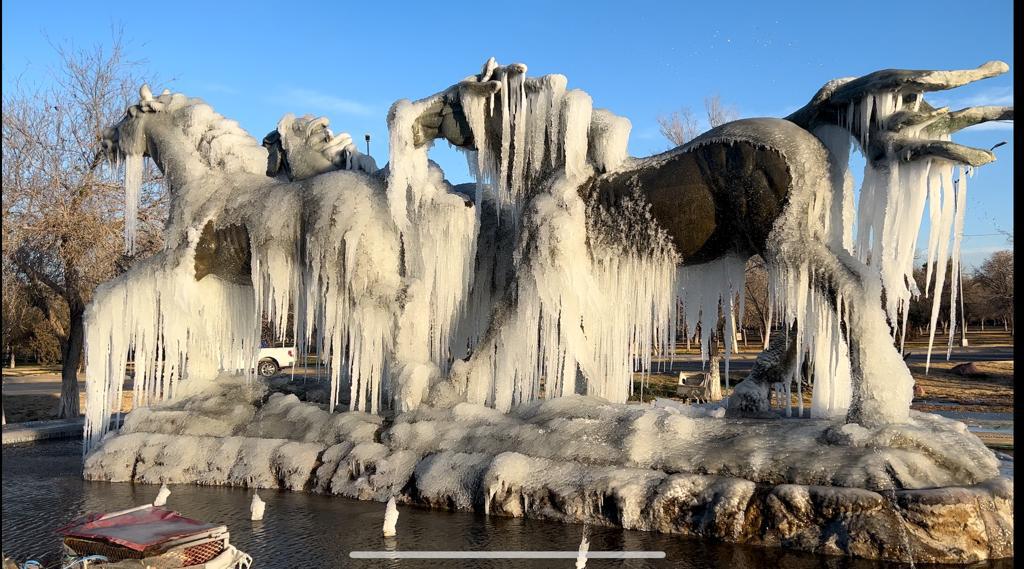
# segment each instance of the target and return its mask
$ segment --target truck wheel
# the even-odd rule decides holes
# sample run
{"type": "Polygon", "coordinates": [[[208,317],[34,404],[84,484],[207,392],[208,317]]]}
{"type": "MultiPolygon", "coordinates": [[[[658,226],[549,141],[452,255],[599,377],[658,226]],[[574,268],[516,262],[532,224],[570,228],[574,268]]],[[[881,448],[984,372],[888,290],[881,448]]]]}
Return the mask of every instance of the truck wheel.
{"type": "Polygon", "coordinates": [[[267,377],[271,377],[277,374],[280,368],[274,360],[270,359],[262,359],[258,364],[258,372],[260,376],[267,377]]]}

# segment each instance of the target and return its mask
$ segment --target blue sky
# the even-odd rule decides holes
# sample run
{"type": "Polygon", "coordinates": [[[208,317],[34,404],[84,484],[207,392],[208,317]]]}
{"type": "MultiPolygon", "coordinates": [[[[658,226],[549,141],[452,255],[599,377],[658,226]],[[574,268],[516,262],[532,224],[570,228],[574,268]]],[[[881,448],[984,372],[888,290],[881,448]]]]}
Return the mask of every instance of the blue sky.
{"type": "MultiPolygon", "coordinates": [[[[930,98],[943,105],[1013,104],[1012,1],[972,3],[978,15],[967,14],[963,2],[821,2],[810,8],[803,2],[628,2],[486,2],[402,3],[213,2],[56,2],[39,0],[3,2],[3,88],[8,88],[16,77],[27,82],[43,81],[56,61],[52,43],[86,46],[109,43],[113,26],[123,28],[130,58],[145,60],[149,73],[161,79],[153,91],[167,88],[203,98],[259,139],[287,112],[327,115],[335,132],[371,133],[371,152],[381,165],[387,160],[385,112],[396,99],[428,96],[477,71],[490,55],[502,63],[524,62],[532,74],[565,73],[571,86],[590,92],[596,107],[604,107],[633,121],[630,154],[643,157],[669,147],[658,132],[656,116],[687,106],[700,114],[705,96],[717,94],[743,116],[784,116],[805,103],[823,83],[835,77],[860,75],[883,68],[967,68],[998,58],[1012,67],[1008,74],[930,98]]],[[[997,162],[978,171],[970,183],[965,234],[965,261],[974,265],[990,252],[1010,246],[997,229],[1012,231],[1012,124],[971,128],[954,139],[961,143],[987,148],[1004,139],[997,162]]],[[[457,152],[440,145],[431,152],[455,183],[468,180],[464,161],[457,152]]]]}

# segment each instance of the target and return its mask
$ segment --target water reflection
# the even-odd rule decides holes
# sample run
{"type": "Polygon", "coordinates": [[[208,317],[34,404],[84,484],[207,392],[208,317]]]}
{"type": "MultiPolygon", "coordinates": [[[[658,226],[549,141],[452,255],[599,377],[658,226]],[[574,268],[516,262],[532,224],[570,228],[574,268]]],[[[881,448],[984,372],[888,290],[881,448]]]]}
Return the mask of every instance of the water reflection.
{"type": "MultiPolygon", "coordinates": [[[[574,567],[574,560],[467,560],[456,562],[440,560],[352,560],[347,555],[353,550],[577,550],[585,527],[545,521],[492,517],[477,513],[449,512],[400,507],[397,538],[384,538],[381,533],[385,504],[309,494],[260,490],[267,509],[263,521],[250,521],[251,489],[172,485],[167,507],[202,520],[227,524],[233,543],[254,557],[256,568],[316,567],[389,568],[446,567],[574,567]]],[[[118,483],[86,482],[81,479],[80,444],[73,440],[3,448],[2,546],[4,553],[22,561],[32,556],[52,568],[59,555],[59,541],[53,530],[86,512],[118,510],[153,501],[159,486],[118,483]]],[[[814,555],[783,550],[723,544],[658,534],[589,526],[587,530],[591,551],[626,550],[666,551],[665,560],[588,560],[587,568],[617,567],[636,568],[654,567],[763,569],[768,567],[849,569],[898,567],[892,564],[814,555]]],[[[981,566],[1012,568],[1010,560],[981,566]]]]}

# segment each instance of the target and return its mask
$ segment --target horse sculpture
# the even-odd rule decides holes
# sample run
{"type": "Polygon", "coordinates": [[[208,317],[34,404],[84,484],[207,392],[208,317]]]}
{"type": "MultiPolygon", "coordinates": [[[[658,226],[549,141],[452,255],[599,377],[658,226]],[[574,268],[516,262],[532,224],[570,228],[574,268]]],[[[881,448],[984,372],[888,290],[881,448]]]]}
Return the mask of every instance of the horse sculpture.
{"type": "MultiPolygon", "coordinates": [[[[321,337],[335,340],[318,348],[329,358],[333,347],[335,369],[342,369],[342,343],[349,358],[380,362],[355,369],[354,385],[374,385],[374,380],[361,382],[358,372],[381,373],[390,328],[390,308],[399,292],[399,237],[387,214],[382,182],[359,171],[333,171],[305,181],[283,181],[267,177],[268,153],[260,144],[198,99],[167,93],[155,97],[143,86],[140,103],[132,106],[118,124],[107,130],[101,145],[111,158],[122,158],[129,164],[150,156],[166,177],[172,201],[164,250],[99,289],[87,315],[90,402],[89,421],[113,409],[113,394],[119,392],[128,350],[134,350],[136,366],[135,397],[140,404],[175,396],[180,379],[190,378],[180,385],[198,388],[221,370],[249,369],[258,348],[261,318],[269,318],[279,331],[286,325],[287,307],[303,285],[316,291],[302,299],[306,301],[298,315],[317,314],[321,337]],[[315,236],[303,240],[304,254],[341,271],[296,273],[294,263],[301,226],[315,227],[315,236]],[[362,325],[369,320],[383,328],[362,325]]],[[[364,400],[377,400],[364,392],[364,400]]]]}
{"type": "MultiPolygon", "coordinates": [[[[101,141],[107,154],[134,169],[143,156],[150,156],[167,177],[172,201],[165,250],[99,290],[88,316],[89,434],[101,435],[131,348],[135,352],[139,401],[173,396],[181,375],[200,383],[220,370],[247,369],[255,353],[262,317],[282,331],[292,310],[294,332],[303,349],[309,338],[332,359],[331,409],[343,399],[341,385],[347,382],[349,406],[374,412],[467,401],[507,409],[532,399],[584,392],[622,402],[630,395],[635,365],[651,369],[650,351],[669,346],[675,337],[675,298],[683,296],[688,330],[713,328],[721,305],[733,310],[745,260],[756,253],[765,257],[789,335],[766,352],[729,401],[732,413],[762,413],[768,409],[768,386],[812,359],[819,409],[866,425],[905,421],[913,382],[892,340],[909,296],[918,292],[908,277],[925,198],[941,209],[951,204],[953,164],[975,167],[995,159],[991,152],[952,144],[948,134],[981,121],[1013,119],[1011,108],[933,109],[922,95],[1006,72],[998,61],[967,71],[885,71],[827,83],[806,106],[784,119],[744,119],[720,126],[671,151],[644,159],[627,157],[629,121],[597,108],[581,90],[567,90],[564,76],[526,77],[526,65],[499,66],[491,59],[481,72],[425,100],[396,102],[389,113],[390,162],[380,171],[342,135],[333,136],[325,120],[285,118],[261,145],[203,103],[176,93],[153,96],[148,89],[101,141]],[[438,137],[467,151],[479,182],[473,190],[452,187],[426,153],[438,137]],[[847,164],[852,139],[870,160],[853,243],[853,194],[847,164]]],[[[948,255],[943,248],[932,258],[944,267],[948,255]]],[[[941,268],[931,294],[942,292],[941,268]]]]}

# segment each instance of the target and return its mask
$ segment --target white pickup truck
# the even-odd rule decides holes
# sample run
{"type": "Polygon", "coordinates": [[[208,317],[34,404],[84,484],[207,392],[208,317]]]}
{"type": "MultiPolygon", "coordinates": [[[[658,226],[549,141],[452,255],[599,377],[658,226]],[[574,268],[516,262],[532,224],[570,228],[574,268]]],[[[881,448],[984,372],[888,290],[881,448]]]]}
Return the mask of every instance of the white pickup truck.
{"type": "Polygon", "coordinates": [[[258,356],[257,372],[260,376],[267,377],[271,377],[278,373],[280,369],[294,366],[296,359],[296,348],[293,346],[272,347],[266,346],[260,348],[258,356]]]}

